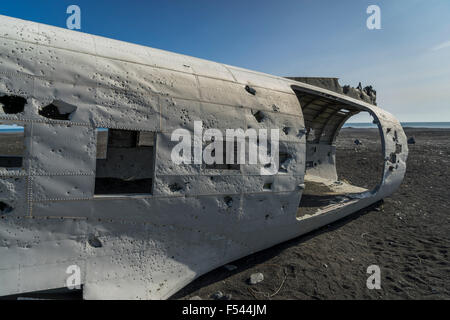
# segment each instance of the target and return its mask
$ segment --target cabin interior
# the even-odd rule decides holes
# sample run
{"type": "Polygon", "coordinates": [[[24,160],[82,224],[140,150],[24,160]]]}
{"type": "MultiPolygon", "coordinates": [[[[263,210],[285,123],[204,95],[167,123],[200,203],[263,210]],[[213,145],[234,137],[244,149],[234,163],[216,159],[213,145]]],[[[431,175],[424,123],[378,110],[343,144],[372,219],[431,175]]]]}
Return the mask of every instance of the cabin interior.
{"type": "Polygon", "coordinates": [[[353,116],[363,111],[354,106],[323,96],[303,91],[294,87],[294,91],[300,103],[304,117],[306,133],[306,163],[305,186],[297,214],[297,219],[302,220],[318,214],[322,214],[358,201],[365,193],[375,191],[378,186],[371,190],[351,184],[338,176],[336,168],[336,140],[343,125],[353,116]]]}

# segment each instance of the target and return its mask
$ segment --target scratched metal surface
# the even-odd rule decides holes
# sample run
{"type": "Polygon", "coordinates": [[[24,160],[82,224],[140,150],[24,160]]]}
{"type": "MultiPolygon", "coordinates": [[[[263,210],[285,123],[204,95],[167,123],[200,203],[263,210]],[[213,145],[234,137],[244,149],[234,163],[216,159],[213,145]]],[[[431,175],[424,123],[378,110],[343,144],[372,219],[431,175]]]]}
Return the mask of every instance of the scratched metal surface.
{"type": "MultiPolygon", "coordinates": [[[[64,287],[67,267],[75,264],[81,267],[84,299],[165,299],[200,275],[226,263],[302,234],[341,218],[394,192],[404,177],[407,154],[406,138],[398,121],[389,113],[375,106],[329,91],[291,80],[155,49],[7,17],[0,15],[0,96],[15,95],[27,99],[24,111],[17,114],[6,114],[0,107],[0,122],[25,125],[25,146],[23,167],[15,170],[0,168],[0,201],[9,204],[14,210],[0,215],[0,295],[5,295],[64,287]],[[304,116],[295,90],[300,91],[371,113],[379,123],[386,161],[383,178],[376,189],[361,196],[360,200],[325,213],[301,220],[295,218],[303,189],[307,154],[304,116]],[[289,154],[284,171],[273,176],[259,176],[260,165],[241,165],[240,170],[210,170],[198,165],[176,165],[170,161],[172,130],[182,127],[192,131],[195,120],[202,120],[206,128],[231,129],[244,128],[289,129],[287,134],[280,130],[280,150],[289,154]],[[118,196],[93,196],[96,167],[96,131],[97,127],[156,132],[153,189],[152,195],[118,196]],[[52,120],[40,115],[39,110],[56,100],[77,108],[69,120],[52,120]],[[88,240],[93,237],[101,241],[102,247],[92,246],[88,240]],[[258,122],[253,114],[259,110],[264,114],[264,121],[258,122]],[[255,96],[244,90],[247,85],[257,90],[255,96]],[[267,182],[272,184],[272,190],[262,188],[267,182]],[[169,188],[175,183],[183,188],[177,190],[169,188]],[[395,163],[390,163],[392,153],[396,154],[395,163]]],[[[324,161],[313,170],[315,175],[330,178],[335,177],[334,148],[331,144],[317,144],[319,152],[307,158],[324,161]]]]}

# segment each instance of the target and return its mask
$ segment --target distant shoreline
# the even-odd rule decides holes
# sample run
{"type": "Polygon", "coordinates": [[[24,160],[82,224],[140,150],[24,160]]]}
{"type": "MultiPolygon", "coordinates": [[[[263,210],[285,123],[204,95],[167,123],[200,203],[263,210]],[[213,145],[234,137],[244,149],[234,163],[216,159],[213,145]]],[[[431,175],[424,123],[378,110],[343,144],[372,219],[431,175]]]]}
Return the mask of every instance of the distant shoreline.
{"type": "Polygon", "coordinates": [[[21,133],[25,130],[21,129],[0,129],[0,132],[5,133],[21,133]]]}
{"type": "MultiPolygon", "coordinates": [[[[450,129],[450,122],[401,122],[402,127],[406,129],[406,128],[411,129],[450,129]]],[[[375,124],[371,123],[345,123],[343,128],[364,129],[370,129],[370,128],[374,129],[379,128],[375,124]]],[[[0,128],[0,133],[7,133],[22,132],[25,130],[22,128],[0,128]]],[[[107,130],[102,128],[98,128],[102,131],[107,130]]]]}
{"type": "MultiPolygon", "coordinates": [[[[450,129],[450,122],[401,122],[402,127],[405,128],[430,129],[450,129]]],[[[370,123],[345,123],[343,127],[344,128],[377,128],[376,124],[370,123]]]]}

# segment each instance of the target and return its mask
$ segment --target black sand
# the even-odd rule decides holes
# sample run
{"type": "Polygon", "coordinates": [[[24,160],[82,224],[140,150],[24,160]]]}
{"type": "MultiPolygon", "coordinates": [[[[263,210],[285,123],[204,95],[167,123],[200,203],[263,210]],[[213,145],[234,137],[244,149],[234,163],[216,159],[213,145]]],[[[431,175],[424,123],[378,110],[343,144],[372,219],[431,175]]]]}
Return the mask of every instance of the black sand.
{"type": "MultiPolygon", "coordinates": [[[[450,130],[440,129],[406,129],[407,136],[415,136],[416,144],[408,146],[410,150],[405,179],[399,190],[381,204],[356,213],[345,219],[306,235],[231,263],[239,268],[233,271],[221,267],[201,277],[172,297],[185,299],[197,295],[206,300],[219,290],[226,294],[231,294],[234,299],[450,299],[450,267],[449,263],[450,231],[450,183],[449,179],[450,155],[450,130]],[[367,267],[374,264],[381,268],[381,290],[370,290],[366,288],[367,267]],[[253,286],[246,284],[251,273],[262,272],[265,278],[263,282],[253,286]]],[[[356,185],[369,188],[375,186],[381,175],[382,162],[381,151],[377,129],[344,129],[341,133],[338,142],[337,160],[340,177],[356,185]],[[358,139],[364,143],[355,150],[354,139],[358,139]]]]}

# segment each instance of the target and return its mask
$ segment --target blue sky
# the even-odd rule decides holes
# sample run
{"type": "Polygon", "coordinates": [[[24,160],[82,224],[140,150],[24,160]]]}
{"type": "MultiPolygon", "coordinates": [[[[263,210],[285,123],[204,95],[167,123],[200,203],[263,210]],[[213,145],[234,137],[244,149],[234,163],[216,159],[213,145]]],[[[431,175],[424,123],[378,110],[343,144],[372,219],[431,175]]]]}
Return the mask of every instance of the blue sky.
{"type": "Polygon", "coordinates": [[[340,84],[372,84],[378,92],[378,105],[395,114],[402,121],[450,121],[450,0],[444,0],[340,0],[307,0],[249,1],[219,0],[173,1],[169,0],[151,1],[62,0],[28,1],[1,1],[0,14],[62,27],[66,27],[66,7],[74,3],[81,7],[81,31],[194,56],[282,76],[325,76],[340,77],[340,84]],[[366,25],[366,8],[373,3],[381,8],[381,30],[367,30],[366,25]]]}

